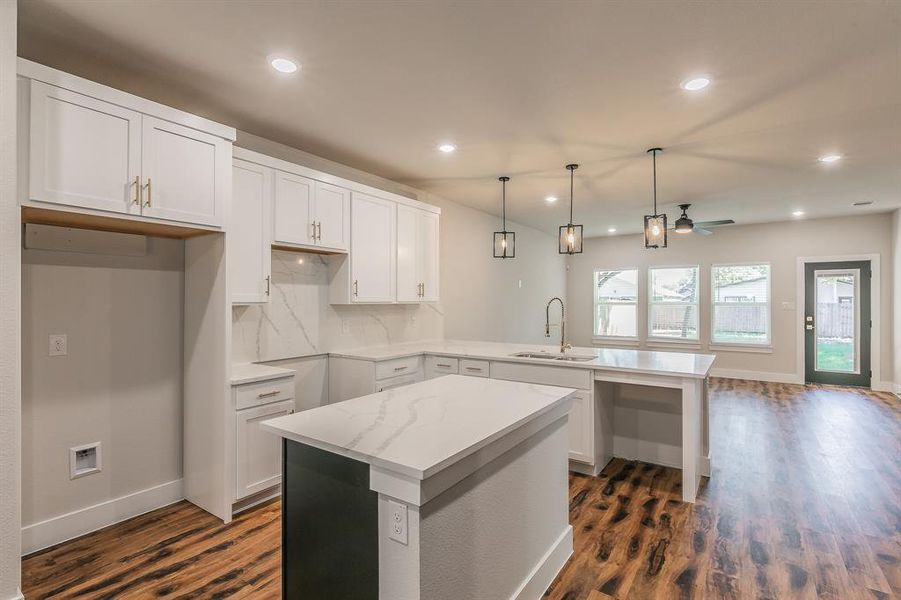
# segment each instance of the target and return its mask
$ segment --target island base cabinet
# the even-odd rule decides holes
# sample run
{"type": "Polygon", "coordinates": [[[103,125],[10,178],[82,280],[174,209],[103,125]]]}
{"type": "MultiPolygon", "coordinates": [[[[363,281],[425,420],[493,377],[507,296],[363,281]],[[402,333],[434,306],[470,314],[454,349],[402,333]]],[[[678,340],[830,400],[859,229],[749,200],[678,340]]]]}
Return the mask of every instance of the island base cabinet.
{"type": "Polygon", "coordinates": [[[265,405],[236,411],[236,499],[239,500],[277,485],[281,482],[281,451],[279,439],[271,434],[260,429],[259,423],[268,419],[289,414],[294,412],[294,400],[286,400],[265,405]]]}
{"type": "Polygon", "coordinates": [[[282,524],[282,598],[288,600],[332,600],[336,599],[379,600],[379,551],[378,494],[370,489],[370,468],[368,464],[285,439],[284,444],[284,476],[282,524]]]}
{"type": "Polygon", "coordinates": [[[569,450],[569,456],[570,460],[593,464],[595,460],[593,429],[592,425],[594,418],[594,405],[591,391],[585,390],[580,390],[574,396],[568,422],[569,450]]]}

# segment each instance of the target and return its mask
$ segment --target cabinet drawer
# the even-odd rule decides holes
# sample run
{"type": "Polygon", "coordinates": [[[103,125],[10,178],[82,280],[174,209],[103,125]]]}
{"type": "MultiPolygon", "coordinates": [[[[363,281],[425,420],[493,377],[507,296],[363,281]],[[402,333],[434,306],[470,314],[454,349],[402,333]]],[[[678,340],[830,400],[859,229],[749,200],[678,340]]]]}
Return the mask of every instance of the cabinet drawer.
{"type": "Polygon", "coordinates": [[[282,378],[246,384],[235,387],[235,403],[238,410],[285,400],[294,399],[294,377],[282,378]]]}
{"type": "Polygon", "coordinates": [[[382,380],[376,383],[375,391],[379,392],[412,384],[421,381],[422,377],[420,373],[415,373],[407,375],[403,375],[382,380]]]}
{"type": "Polygon", "coordinates": [[[401,375],[405,375],[418,373],[420,370],[421,356],[408,357],[378,362],[375,364],[375,376],[376,380],[380,380],[401,375]]]}
{"type": "Polygon", "coordinates": [[[464,359],[460,359],[460,374],[464,375],[482,377],[489,377],[489,362],[487,361],[464,359]]]}
{"type": "Polygon", "coordinates": [[[492,362],[491,369],[491,376],[496,379],[501,379],[529,383],[568,387],[588,390],[592,389],[592,371],[588,369],[503,362],[492,362]]]}
{"type": "Polygon", "coordinates": [[[426,366],[427,376],[432,377],[449,374],[455,374],[459,373],[459,359],[446,357],[434,356],[429,356],[425,358],[426,366]]]}

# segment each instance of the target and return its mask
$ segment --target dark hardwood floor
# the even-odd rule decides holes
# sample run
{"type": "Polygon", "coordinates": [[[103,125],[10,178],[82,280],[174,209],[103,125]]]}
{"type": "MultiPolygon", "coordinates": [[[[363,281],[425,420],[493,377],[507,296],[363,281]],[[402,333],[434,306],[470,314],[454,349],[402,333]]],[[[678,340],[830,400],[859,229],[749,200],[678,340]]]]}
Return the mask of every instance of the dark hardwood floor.
{"type": "MultiPolygon", "coordinates": [[[[575,553],[545,597],[556,600],[594,600],[610,598],[817,598],[837,600],[901,598],[901,402],[894,395],[843,388],[789,385],[720,379],[711,381],[711,424],[714,473],[694,506],[680,502],[679,470],[615,459],[599,477],[570,476],[570,512],[575,534],[575,553]]],[[[279,598],[280,503],[276,501],[246,512],[227,527],[185,501],[27,557],[22,567],[25,598],[279,598]]]]}

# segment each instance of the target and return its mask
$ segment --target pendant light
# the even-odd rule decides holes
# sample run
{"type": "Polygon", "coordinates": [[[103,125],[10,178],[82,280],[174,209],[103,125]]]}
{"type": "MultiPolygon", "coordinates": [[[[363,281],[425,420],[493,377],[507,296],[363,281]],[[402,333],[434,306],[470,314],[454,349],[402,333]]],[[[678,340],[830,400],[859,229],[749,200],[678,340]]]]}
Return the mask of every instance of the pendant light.
{"type": "Polygon", "coordinates": [[[582,253],[583,239],[583,225],[573,225],[573,189],[574,171],[578,168],[579,164],[567,164],[566,169],[570,171],[571,179],[571,188],[570,215],[569,222],[559,228],[558,253],[571,255],[574,254],[582,253]]]}
{"type": "Polygon", "coordinates": [[[511,258],[515,258],[515,233],[506,231],[506,202],[505,191],[506,183],[511,178],[507,176],[502,176],[497,179],[502,183],[503,230],[494,232],[494,258],[499,258],[504,259],[511,258]]]}
{"type": "Polygon", "coordinates": [[[661,214],[657,214],[657,188],[656,165],[656,157],[657,153],[663,150],[660,148],[652,148],[646,151],[652,154],[653,158],[653,201],[654,203],[653,214],[644,216],[644,232],[645,248],[667,248],[667,217],[665,213],[661,214]]]}

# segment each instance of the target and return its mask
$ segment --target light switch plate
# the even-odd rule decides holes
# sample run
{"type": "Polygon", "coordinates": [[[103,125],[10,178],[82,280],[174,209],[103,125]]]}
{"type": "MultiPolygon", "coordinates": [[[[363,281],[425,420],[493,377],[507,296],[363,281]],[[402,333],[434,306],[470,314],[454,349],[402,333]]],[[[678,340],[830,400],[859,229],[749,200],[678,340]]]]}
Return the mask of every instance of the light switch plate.
{"type": "Polygon", "coordinates": [[[388,501],[389,513],[389,538],[405,545],[408,543],[408,509],[407,505],[391,500],[388,501]]]}
{"type": "Polygon", "coordinates": [[[67,355],[67,336],[64,334],[51,334],[49,337],[49,356],[63,356],[67,355]]]}

